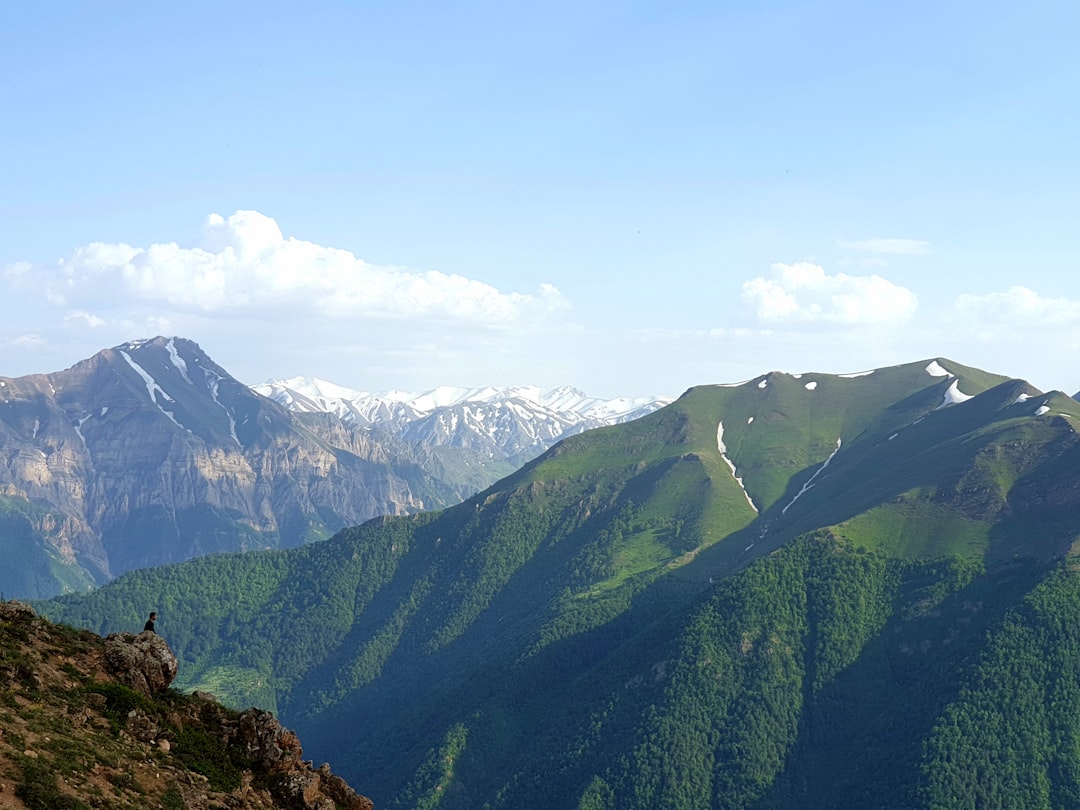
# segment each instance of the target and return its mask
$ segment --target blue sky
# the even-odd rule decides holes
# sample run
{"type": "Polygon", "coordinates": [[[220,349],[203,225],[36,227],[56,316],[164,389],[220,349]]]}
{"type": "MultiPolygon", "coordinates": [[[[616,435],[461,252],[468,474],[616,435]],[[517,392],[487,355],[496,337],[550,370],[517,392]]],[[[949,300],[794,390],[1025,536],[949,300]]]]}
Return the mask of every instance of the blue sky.
{"type": "Polygon", "coordinates": [[[847,372],[938,356],[1074,393],[1080,389],[1080,52],[1075,46],[1080,7],[1070,2],[973,2],[545,3],[94,3],[44,2],[3,9],[0,41],[0,376],[57,370],[124,340],[161,334],[189,336],[245,383],[305,374],[364,390],[424,390],[438,385],[573,384],[596,396],[679,393],[690,385],[740,380],[769,370],[847,372]]]}

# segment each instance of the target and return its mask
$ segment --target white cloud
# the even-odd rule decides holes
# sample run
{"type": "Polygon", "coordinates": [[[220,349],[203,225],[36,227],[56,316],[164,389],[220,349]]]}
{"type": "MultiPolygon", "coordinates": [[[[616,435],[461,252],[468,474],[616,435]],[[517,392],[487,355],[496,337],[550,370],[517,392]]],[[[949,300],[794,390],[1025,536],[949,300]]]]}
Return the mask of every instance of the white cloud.
{"type": "Polygon", "coordinates": [[[5,268],[5,278],[15,287],[41,290],[52,305],[76,310],[71,315],[98,326],[85,311],[133,304],[190,313],[257,315],[284,311],[330,317],[380,316],[387,317],[435,317],[484,326],[510,326],[569,306],[556,287],[543,283],[535,294],[506,293],[478,280],[433,271],[419,272],[399,267],[373,265],[344,250],[326,247],[283,235],[275,220],[258,212],[241,210],[227,218],[212,213],[207,219],[199,245],[184,248],[174,242],[138,247],[125,244],[94,243],[77,249],[69,258],[49,267],[30,267],[23,263],[5,268]]]}
{"type": "Polygon", "coordinates": [[[1055,326],[1080,322],[1080,302],[1063,298],[1044,298],[1028,288],[1016,284],[1004,292],[997,292],[979,296],[965,294],[958,297],[954,307],[962,317],[981,323],[1010,324],[1017,326],[1055,326]]]}
{"type": "Polygon", "coordinates": [[[903,323],[910,319],[917,307],[917,299],[914,293],[877,275],[855,276],[844,274],[828,275],[821,266],[806,261],[793,264],[773,263],[771,278],[760,277],[744,282],[741,294],[743,301],[753,307],[756,317],[764,323],[820,323],[853,326],[903,323]]]}
{"type": "Polygon", "coordinates": [[[872,238],[863,240],[851,241],[838,240],[839,246],[845,249],[869,252],[901,255],[926,254],[931,252],[930,244],[924,241],[900,238],[872,238]]]}
{"type": "Polygon", "coordinates": [[[108,325],[106,320],[94,314],[81,311],[73,311],[65,314],[63,320],[67,323],[71,323],[78,322],[90,328],[99,328],[108,325]]]}
{"type": "Polygon", "coordinates": [[[46,341],[39,335],[31,333],[0,337],[0,347],[9,348],[35,348],[44,345],[46,341]]]}

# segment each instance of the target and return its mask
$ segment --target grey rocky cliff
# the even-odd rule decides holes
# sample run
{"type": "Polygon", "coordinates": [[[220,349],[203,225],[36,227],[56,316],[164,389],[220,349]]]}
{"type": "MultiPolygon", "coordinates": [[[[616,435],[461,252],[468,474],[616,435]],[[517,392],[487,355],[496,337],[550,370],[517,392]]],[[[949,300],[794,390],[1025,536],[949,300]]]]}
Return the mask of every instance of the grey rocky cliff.
{"type": "Polygon", "coordinates": [[[39,571],[32,583],[0,581],[0,591],[31,597],[49,596],[75,585],[35,585],[65,566],[79,570],[84,584],[103,582],[129,569],[180,561],[208,553],[297,545],[382,514],[402,514],[450,504],[463,495],[432,484],[431,477],[408,459],[398,459],[361,431],[308,428],[299,418],[230,377],[192,342],[177,338],[158,338],[108,349],[60,373],[0,379],[0,506],[7,504],[19,525],[0,530],[34,546],[39,571]]]}

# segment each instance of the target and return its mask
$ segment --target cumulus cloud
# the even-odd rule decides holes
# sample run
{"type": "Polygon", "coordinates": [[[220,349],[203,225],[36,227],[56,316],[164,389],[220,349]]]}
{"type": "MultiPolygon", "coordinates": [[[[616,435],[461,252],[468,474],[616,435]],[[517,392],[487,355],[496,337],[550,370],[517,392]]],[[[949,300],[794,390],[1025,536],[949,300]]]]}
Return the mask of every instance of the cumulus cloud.
{"type": "Polygon", "coordinates": [[[762,322],[776,324],[821,323],[845,326],[896,324],[908,321],[917,309],[917,299],[914,293],[877,275],[855,276],[842,273],[829,276],[821,266],[808,262],[791,264],[774,263],[771,278],[760,277],[744,282],[741,293],[742,300],[752,307],[757,318],[762,322]]]}
{"type": "Polygon", "coordinates": [[[64,321],[68,323],[73,323],[78,322],[90,328],[99,328],[107,325],[107,321],[99,316],[94,314],[82,311],[74,311],[64,314],[64,321]]]}
{"type": "Polygon", "coordinates": [[[45,341],[41,336],[33,333],[21,334],[0,337],[0,347],[9,348],[35,348],[44,345],[45,341]]]}
{"type": "Polygon", "coordinates": [[[996,292],[980,296],[964,294],[958,297],[955,303],[955,309],[963,317],[980,323],[1055,326],[1080,322],[1080,302],[1063,298],[1045,298],[1028,288],[1016,285],[1003,292],[996,292]]]}
{"type": "Polygon", "coordinates": [[[93,317],[83,313],[126,302],[203,315],[237,313],[257,315],[282,310],[332,317],[367,315],[390,317],[435,317],[487,326],[509,326],[568,306],[557,288],[543,283],[535,294],[504,292],[478,280],[434,271],[418,272],[404,268],[371,264],[346,251],[284,236],[275,220],[258,212],[241,210],[226,218],[214,213],[207,218],[199,244],[188,248],[172,242],[140,247],[124,244],[94,243],[77,249],[69,258],[49,267],[10,266],[4,274],[13,286],[41,288],[52,305],[78,310],[74,314],[94,326],[93,317]]]}
{"type": "Polygon", "coordinates": [[[871,238],[866,240],[849,241],[839,240],[838,245],[845,249],[877,253],[904,255],[917,254],[926,254],[931,252],[930,244],[925,241],[901,238],[871,238]]]}

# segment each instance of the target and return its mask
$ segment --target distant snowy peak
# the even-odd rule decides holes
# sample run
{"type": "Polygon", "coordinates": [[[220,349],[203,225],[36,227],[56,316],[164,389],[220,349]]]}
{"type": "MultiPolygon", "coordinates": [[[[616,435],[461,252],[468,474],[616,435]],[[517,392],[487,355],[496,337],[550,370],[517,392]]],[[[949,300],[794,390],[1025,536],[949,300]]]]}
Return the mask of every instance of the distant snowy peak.
{"type": "Polygon", "coordinates": [[[621,397],[606,400],[589,396],[576,388],[564,386],[546,390],[536,386],[526,386],[470,388],[443,386],[421,393],[396,390],[374,393],[360,391],[312,377],[294,377],[283,380],[274,380],[251,387],[255,391],[294,411],[332,413],[347,421],[367,425],[388,420],[415,421],[439,411],[466,404],[481,405],[502,405],[515,403],[527,410],[537,410],[574,417],[572,423],[587,419],[610,425],[646,414],[674,401],[670,396],[621,397]]]}

